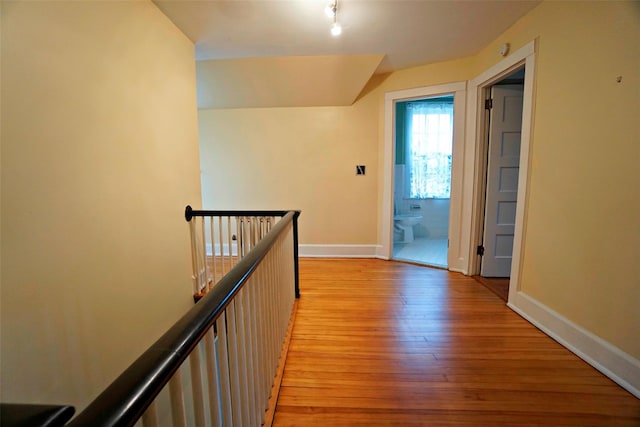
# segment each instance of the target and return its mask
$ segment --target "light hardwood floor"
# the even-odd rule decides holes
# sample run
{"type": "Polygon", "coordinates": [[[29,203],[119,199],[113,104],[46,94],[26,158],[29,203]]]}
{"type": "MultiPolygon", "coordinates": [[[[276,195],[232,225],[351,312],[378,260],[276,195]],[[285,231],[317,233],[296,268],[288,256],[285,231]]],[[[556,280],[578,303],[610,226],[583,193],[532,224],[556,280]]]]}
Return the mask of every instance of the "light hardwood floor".
{"type": "Polygon", "coordinates": [[[382,260],[303,260],[300,266],[301,293],[274,421],[275,426],[427,425],[432,426],[640,426],[640,401],[507,308],[502,300],[470,277],[441,270],[382,260]]]}
{"type": "Polygon", "coordinates": [[[508,300],[510,278],[488,278],[480,276],[472,276],[477,282],[481,284],[487,288],[502,299],[503,301],[507,302],[508,300]]]}

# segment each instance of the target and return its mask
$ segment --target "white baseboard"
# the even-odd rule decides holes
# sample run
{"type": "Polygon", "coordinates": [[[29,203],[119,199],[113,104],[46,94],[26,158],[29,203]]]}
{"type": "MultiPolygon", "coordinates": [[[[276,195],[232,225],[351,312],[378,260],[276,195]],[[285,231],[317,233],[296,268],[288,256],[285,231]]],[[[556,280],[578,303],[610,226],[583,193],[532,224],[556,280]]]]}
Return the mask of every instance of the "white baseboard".
{"type": "MultiPolygon", "coordinates": [[[[299,244],[299,257],[306,257],[342,258],[377,258],[388,259],[379,255],[381,245],[331,245],[309,244],[299,244]]],[[[228,244],[222,244],[222,251],[225,257],[229,255],[229,249],[228,244]]],[[[215,243],[215,252],[216,256],[221,256],[221,244],[215,243]]],[[[212,244],[206,243],[206,252],[208,256],[212,256],[212,244]]],[[[233,241],[231,250],[233,256],[237,256],[237,244],[233,241]]]]}
{"type": "Polygon", "coordinates": [[[303,257],[336,258],[382,258],[378,256],[379,245],[331,245],[309,244],[299,244],[299,256],[303,257]]]}
{"type": "Polygon", "coordinates": [[[513,301],[509,302],[508,306],[552,338],[571,351],[635,396],[640,399],[640,360],[636,359],[615,346],[569,320],[533,298],[519,291],[513,301]]]}
{"type": "Polygon", "coordinates": [[[466,276],[468,276],[469,275],[466,269],[458,268],[449,266],[448,269],[449,271],[454,272],[460,273],[466,276]]]}
{"type": "MultiPolygon", "coordinates": [[[[215,246],[215,255],[218,256],[224,255],[225,256],[229,256],[229,244],[223,244],[222,247],[223,253],[221,252],[221,248],[220,244],[216,243],[215,246]]],[[[212,256],[212,246],[210,243],[206,243],[206,252],[207,256],[212,256]]],[[[231,248],[232,252],[232,256],[237,256],[237,246],[236,242],[233,242],[231,248]]]]}
{"type": "MultiPolygon", "coordinates": [[[[384,253],[384,249],[382,245],[332,245],[310,244],[299,244],[299,256],[309,258],[374,258],[386,260],[392,259],[384,253]]],[[[450,271],[458,272],[467,275],[467,271],[463,269],[449,268],[450,271]]]]}

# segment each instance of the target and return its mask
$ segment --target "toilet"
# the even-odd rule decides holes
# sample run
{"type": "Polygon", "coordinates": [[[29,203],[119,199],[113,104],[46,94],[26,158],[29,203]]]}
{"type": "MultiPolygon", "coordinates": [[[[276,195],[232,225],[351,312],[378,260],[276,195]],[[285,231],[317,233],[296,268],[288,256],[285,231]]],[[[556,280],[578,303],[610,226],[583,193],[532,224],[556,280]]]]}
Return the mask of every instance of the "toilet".
{"type": "Polygon", "coordinates": [[[400,243],[408,243],[414,241],[413,227],[420,222],[424,217],[420,215],[404,214],[395,214],[394,217],[394,230],[402,231],[403,237],[400,243]]]}

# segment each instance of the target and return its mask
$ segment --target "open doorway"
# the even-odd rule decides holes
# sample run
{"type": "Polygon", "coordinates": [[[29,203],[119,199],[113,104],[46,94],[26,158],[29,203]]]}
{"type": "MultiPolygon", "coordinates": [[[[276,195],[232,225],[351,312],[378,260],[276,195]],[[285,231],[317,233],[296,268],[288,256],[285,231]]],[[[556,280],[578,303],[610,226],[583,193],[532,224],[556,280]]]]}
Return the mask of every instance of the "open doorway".
{"type": "Polygon", "coordinates": [[[518,190],[508,305],[515,306],[520,298],[519,288],[521,255],[524,241],[524,229],[528,184],[531,131],[534,106],[534,94],[536,47],[537,42],[533,40],[507,56],[469,81],[395,91],[385,93],[384,106],[384,140],[382,162],[383,172],[382,195],[379,226],[380,244],[376,250],[376,256],[383,259],[392,259],[393,229],[393,204],[395,152],[394,146],[395,122],[395,104],[401,101],[454,93],[454,135],[449,226],[448,270],[470,275],[480,275],[481,258],[477,253],[477,247],[482,241],[484,213],[484,187],[486,168],[486,129],[483,122],[484,95],[486,89],[518,69],[525,67],[525,72],[518,190]]]}
{"type": "Polygon", "coordinates": [[[468,254],[465,260],[467,275],[480,275],[482,258],[478,253],[478,246],[483,243],[485,200],[485,190],[487,159],[487,124],[485,120],[484,107],[487,90],[517,70],[524,68],[524,88],[516,210],[508,298],[507,306],[513,307],[517,305],[521,297],[520,290],[520,276],[522,255],[525,239],[525,214],[527,210],[527,202],[532,121],[535,101],[534,90],[536,69],[535,65],[537,40],[533,40],[525,45],[509,54],[502,60],[468,82],[467,104],[469,117],[476,118],[469,121],[467,128],[466,148],[469,154],[465,159],[464,169],[467,173],[464,187],[468,192],[464,200],[469,202],[468,209],[463,215],[462,227],[469,232],[462,250],[468,254]]]}
{"type": "MultiPolygon", "coordinates": [[[[396,165],[396,105],[401,102],[453,96],[453,140],[451,158],[450,197],[448,201],[448,246],[446,254],[446,268],[453,271],[462,271],[462,264],[468,259],[461,253],[463,238],[461,225],[462,217],[462,204],[464,175],[463,170],[464,163],[466,99],[466,82],[456,82],[441,85],[422,87],[385,93],[384,145],[383,162],[384,179],[383,179],[380,228],[381,244],[377,250],[377,256],[386,259],[394,259],[393,252],[394,237],[399,237],[394,230],[394,217],[398,212],[398,207],[394,205],[394,201],[396,165]]],[[[411,213],[411,202],[408,202],[408,208],[411,213]]]]}
{"type": "Polygon", "coordinates": [[[452,166],[454,109],[454,94],[447,94],[427,98],[402,101],[395,103],[395,151],[394,184],[393,247],[393,259],[418,263],[447,269],[448,240],[452,166]]]}
{"type": "Polygon", "coordinates": [[[481,239],[477,252],[480,257],[480,274],[476,279],[499,296],[506,302],[508,297],[510,277],[512,264],[518,194],[518,182],[520,161],[525,70],[522,66],[491,86],[484,89],[485,97],[485,118],[486,146],[484,192],[484,203],[481,239]]]}

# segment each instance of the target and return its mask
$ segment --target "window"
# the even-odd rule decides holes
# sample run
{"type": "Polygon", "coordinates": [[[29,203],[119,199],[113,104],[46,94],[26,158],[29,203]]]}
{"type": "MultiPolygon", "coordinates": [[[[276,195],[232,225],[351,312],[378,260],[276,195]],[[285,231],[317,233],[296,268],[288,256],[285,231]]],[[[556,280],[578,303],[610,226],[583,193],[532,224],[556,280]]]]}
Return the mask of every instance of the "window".
{"type": "Polygon", "coordinates": [[[408,197],[414,199],[441,198],[450,198],[453,131],[453,96],[446,96],[407,103],[406,120],[407,154],[406,169],[408,197]]]}

